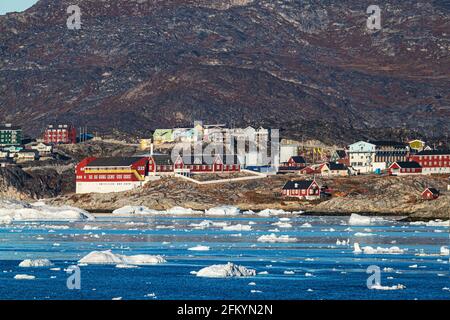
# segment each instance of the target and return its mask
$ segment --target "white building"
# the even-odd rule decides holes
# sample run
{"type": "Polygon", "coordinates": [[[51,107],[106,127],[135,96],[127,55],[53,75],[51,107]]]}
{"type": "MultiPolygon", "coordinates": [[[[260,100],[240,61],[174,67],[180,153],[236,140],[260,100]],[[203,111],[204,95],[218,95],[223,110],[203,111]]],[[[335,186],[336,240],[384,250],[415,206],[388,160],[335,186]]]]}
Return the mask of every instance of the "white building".
{"type": "Polygon", "coordinates": [[[349,153],[349,158],[350,166],[360,173],[369,173],[374,171],[374,167],[379,167],[375,163],[376,145],[364,141],[360,141],[350,145],[348,155],[349,153]]]}

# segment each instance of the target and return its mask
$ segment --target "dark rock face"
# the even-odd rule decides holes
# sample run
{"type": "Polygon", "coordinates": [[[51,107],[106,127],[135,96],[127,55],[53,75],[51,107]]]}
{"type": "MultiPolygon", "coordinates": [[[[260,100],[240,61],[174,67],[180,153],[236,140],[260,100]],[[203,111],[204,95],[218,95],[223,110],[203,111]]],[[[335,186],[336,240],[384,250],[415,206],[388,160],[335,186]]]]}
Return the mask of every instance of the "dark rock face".
{"type": "Polygon", "coordinates": [[[427,136],[440,135],[450,131],[450,75],[449,5],[442,1],[400,0],[381,3],[382,30],[375,32],[366,30],[367,8],[372,1],[349,0],[305,1],[234,0],[196,1],[192,0],[40,0],[35,6],[21,14],[9,14],[0,18],[0,120],[22,124],[33,134],[38,134],[46,123],[53,121],[69,121],[77,125],[88,125],[92,130],[101,133],[125,132],[131,135],[143,135],[158,127],[191,125],[192,121],[222,122],[232,125],[259,125],[284,129],[287,136],[346,141],[364,137],[379,138],[405,127],[427,136]],[[69,30],[66,26],[67,6],[78,3],[82,13],[82,30],[69,30]]]}

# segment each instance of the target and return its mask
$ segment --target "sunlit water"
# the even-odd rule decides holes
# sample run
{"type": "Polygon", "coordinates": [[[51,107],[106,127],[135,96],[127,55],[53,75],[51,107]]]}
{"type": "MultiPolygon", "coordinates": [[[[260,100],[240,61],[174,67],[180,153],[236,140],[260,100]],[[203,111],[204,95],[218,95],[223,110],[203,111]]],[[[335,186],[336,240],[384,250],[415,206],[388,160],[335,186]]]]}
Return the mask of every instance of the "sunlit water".
{"type": "Polygon", "coordinates": [[[369,226],[347,226],[348,217],[319,217],[303,216],[291,217],[292,228],[280,228],[276,235],[287,235],[298,239],[293,243],[263,243],[257,241],[258,237],[269,234],[276,228],[272,223],[279,221],[279,217],[208,217],[152,216],[148,217],[118,218],[100,217],[94,222],[19,222],[6,226],[0,226],[0,299],[109,299],[121,297],[125,299],[416,299],[450,299],[449,256],[438,256],[441,246],[449,244],[448,228],[421,226],[389,221],[369,226]],[[97,265],[81,266],[81,290],[68,290],[66,283],[68,275],[65,269],[93,250],[104,250],[111,249],[115,253],[130,255],[144,253],[164,256],[168,263],[131,269],[121,269],[111,265],[97,265]],[[268,274],[258,274],[254,277],[218,279],[198,277],[190,273],[213,264],[222,264],[229,261],[268,274]],[[253,222],[251,231],[225,231],[218,227],[198,229],[189,225],[206,219],[218,222],[248,224],[253,222]],[[381,269],[381,286],[405,285],[403,290],[369,290],[366,283],[368,276],[366,269],[374,264],[381,269]],[[353,242],[358,242],[361,246],[386,247],[397,246],[407,250],[403,255],[382,254],[370,255],[353,253],[353,242]],[[48,258],[54,263],[54,267],[32,268],[22,268],[17,265],[26,258],[48,258]],[[14,280],[16,274],[35,275],[35,280],[14,280]],[[190,251],[186,249],[198,245],[210,246],[210,251],[190,251]],[[336,245],[336,239],[350,240],[350,245],[336,245]],[[356,232],[373,234],[368,236],[355,236],[356,232]],[[84,230],[85,225],[99,229],[93,230],[84,230]],[[66,230],[54,226],[69,226],[66,230]],[[303,227],[304,223],[309,223],[312,227],[303,227]],[[56,267],[61,270],[49,270],[56,267]]]}

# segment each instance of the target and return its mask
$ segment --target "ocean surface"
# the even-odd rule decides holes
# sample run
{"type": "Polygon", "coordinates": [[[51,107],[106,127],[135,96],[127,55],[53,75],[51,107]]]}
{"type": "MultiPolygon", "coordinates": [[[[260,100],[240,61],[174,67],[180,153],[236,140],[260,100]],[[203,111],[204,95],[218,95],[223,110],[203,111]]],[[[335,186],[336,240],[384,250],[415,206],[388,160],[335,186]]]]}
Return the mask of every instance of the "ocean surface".
{"type": "Polygon", "coordinates": [[[449,245],[449,227],[420,225],[391,221],[378,222],[368,226],[348,225],[348,217],[289,216],[290,227],[272,224],[279,222],[279,217],[242,216],[226,217],[165,216],[121,217],[103,216],[92,222],[18,222],[8,225],[0,225],[0,299],[233,299],[450,299],[449,256],[440,255],[440,247],[449,245]],[[68,268],[93,250],[110,250],[114,253],[127,255],[140,254],[163,255],[167,263],[133,268],[118,268],[114,265],[86,265],[80,267],[80,290],[71,290],[67,288],[68,268]],[[215,264],[223,264],[230,262],[256,270],[257,276],[237,278],[201,278],[190,272],[215,264]],[[405,250],[403,254],[369,254],[353,252],[355,242],[365,246],[389,248],[395,246],[405,250]],[[191,226],[205,220],[252,226],[250,231],[226,231],[216,225],[203,228],[191,226]],[[367,289],[368,266],[380,267],[381,286],[392,290],[367,289]],[[17,266],[23,259],[48,258],[55,264],[51,267],[25,268],[17,266]],[[294,243],[266,243],[257,241],[258,237],[272,233],[297,238],[294,243]],[[211,247],[209,251],[191,251],[187,249],[199,245],[211,247]],[[30,280],[13,279],[18,274],[32,275],[36,279],[30,280]],[[345,244],[337,245],[336,240],[345,240],[345,244]]]}

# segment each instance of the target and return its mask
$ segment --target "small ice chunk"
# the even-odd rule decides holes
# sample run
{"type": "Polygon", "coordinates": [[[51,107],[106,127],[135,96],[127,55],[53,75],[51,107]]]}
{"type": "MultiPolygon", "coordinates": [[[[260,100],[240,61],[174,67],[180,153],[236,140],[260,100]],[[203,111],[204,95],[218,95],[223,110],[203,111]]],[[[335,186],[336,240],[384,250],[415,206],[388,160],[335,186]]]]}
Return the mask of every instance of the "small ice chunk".
{"type": "Polygon", "coordinates": [[[46,259],[26,259],[19,263],[19,267],[44,267],[53,266],[53,264],[50,260],[46,259]]]}
{"type": "Polygon", "coordinates": [[[248,269],[242,266],[236,265],[230,262],[226,264],[220,265],[213,265],[202,269],[197,272],[196,276],[201,277],[223,278],[230,277],[240,277],[255,276],[257,272],[253,269],[248,269]]]}

